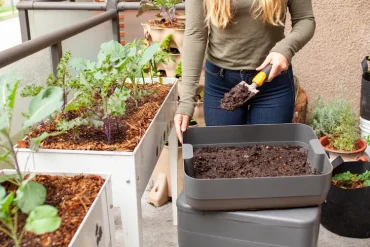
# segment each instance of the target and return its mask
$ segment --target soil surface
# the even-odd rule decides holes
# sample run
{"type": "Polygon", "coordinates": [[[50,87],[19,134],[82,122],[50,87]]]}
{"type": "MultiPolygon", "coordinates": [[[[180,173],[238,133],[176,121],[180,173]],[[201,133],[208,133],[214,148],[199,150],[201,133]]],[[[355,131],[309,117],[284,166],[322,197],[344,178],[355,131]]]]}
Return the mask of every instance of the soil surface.
{"type": "Polygon", "coordinates": [[[234,87],[227,93],[225,93],[224,97],[221,101],[220,109],[221,108],[229,111],[233,111],[237,108],[242,106],[251,98],[256,94],[254,93],[249,91],[249,90],[246,86],[238,84],[234,87]]]}
{"type": "Polygon", "coordinates": [[[183,21],[177,20],[176,20],[172,23],[167,19],[163,19],[165,18],[158,20],[151,20],[147,23],[151,26],[159,27],[164,28],[182,29],[185,29],[185,23],[183,21]]]}
{"type": "MultiPolygon", "coordinates": [[[[62,223],[59,229],[53,232],[40,235],[36,235],[30,232],[27,232],[22,239],[21,247],[67,247],[84,218],[87,212],[97,196],[105,180],[98,176],[91,175],[87,176],[80,175],[72,177],[57,176],[41,175],[37,175],[34,180],[35,181],[45,186],[47,190],[47,195],[45,204],[55,206],[58,210],[58,214],[62,219],[62,223]]],[[[14,247],[14,241],[11,239],[1,232],[0,233],[0,247],[14,247]]],[[[26,214],[20,213],[18,219],[19,223],[18,232],[20,233],[26,222],[27,216],[26,214]]],[[[1,184],[6,188],[8,192],[12,191],[16,192],[16,186],[7,182],[1,184]]],[[[1,223],[0,226],[4,227],[1,223]]]]}
{"type": "MultiPolygon", "coordinates": [[[[138,107],[136,107],[135,102],[131,99],[126,102],[126,114],[118,119],[118,129],[114,120],[111,124],[112,128],[111,138],[111,142],[108,143],[107,137],[102,127],[96,129],[84,126],[79,127],[78,137],[71,131],[65,134],[53,137],[49,137],[41,143],[40,147],[46,149],[81,150],[120,151],[124,151],[131,152],[137,146],[156,114],[159,108],[168,94],[173,84],[154,84],[148,83],[144,85],[138,85],[139,88],[154,92],[138,102],[138,107]]],[[[55,130],[56,123],[54,122],[50,124],[42,124],[31,132],[27,137],[28,139],[36,137],[40,135],[45,131],[49,133],[57,131],[55,130]]],[[[18,141],[17,143],[19,147],[28,149],[29,145],[28,141],[18,141]]]]}
{"type": "Polygon", "coordinates": [[[200,179],[233,178],[273,177],[282,176],[295,176],[317,174],[311,168],[307,160],[307,151],[297,146],[273,146],[257,145],[259,146],[239,147],[217,147],[198,148],[194,150],[193,167],[194,165],[195,178],[200,179]]]}

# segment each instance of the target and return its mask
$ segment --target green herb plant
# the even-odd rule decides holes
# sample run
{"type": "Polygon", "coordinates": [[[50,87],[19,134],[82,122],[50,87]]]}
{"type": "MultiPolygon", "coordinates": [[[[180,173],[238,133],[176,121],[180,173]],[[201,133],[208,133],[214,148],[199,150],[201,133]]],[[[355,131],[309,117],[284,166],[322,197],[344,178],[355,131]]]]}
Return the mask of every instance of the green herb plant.
{"type": "MultiPolygon", "coordinates": [[[[44,205],[46,197],[46,190],[44,186],[32,181],[36,174],[31,174],[24,176],[21,172],[14,147],[10,136],[13,113],[17,93],[20,81],[20,78],[12,74],[0,75],[0,112],[0,136],[2,153],[0,157],[0,161],[4,162],[16,169],[16,174],[6,175],[0,174],[0,231],[1,231],[14,241],[15,247],[21,247],[22,238],[27,230],[36,234],[41,234],[54,231],[59,228],[61,221],[56,208],[48,205],[44,205]],[[25,226],[20,231],[19,226],[18,217],[20,212],[28,215],[25,226]],[[8,192],[1,184],[7,181],[17,187],[16,192],[8,192]]],[[[63,104],[63,90],[58,87],[47,87],[39,92],[31,101],[29,105],[28,119],[24,123],[24,128],[34,125],[61,108],[63,104]]]]}
{"type": "Polygon", "coordinates": [[[157,10],[161,11],[157,14],[157,17],[163,18],[167,19],[172,25],[174,23],[176,14],[176,5],[182,2],[181,0],[142,0],[140,3],[140,7],[137,14],[137,17],[141,15],[145,12],[151,10],[157,10]]]}
{"type": "Polygon", "coordinates": [[[370,135],[366,135],[368,136],[364,136],[363,138],[368,144],[369,146],[370,144],[370,135]]]}
{"type": "Polygon", "coordinates": [[[179,62],[176,67],[176,76],[177,78],[181,78],[182,76],[182,62],[179,62]]]}
{"type": "Polygon", "coordinates": [[[319,138],[323,136],[328,136],[330,142],[333,147],[338,150],[349,151],[353,151],[356,147],[356,142],[359,138],[359,135],[356,122],[356,115],[353,110],[351,103],[347,100],[343,99],[336,99],[329,102],[325,102],[321,97],[315,102],[312,113],[308,120],[308,124],[314,129],[315,133],[319,138]]]}

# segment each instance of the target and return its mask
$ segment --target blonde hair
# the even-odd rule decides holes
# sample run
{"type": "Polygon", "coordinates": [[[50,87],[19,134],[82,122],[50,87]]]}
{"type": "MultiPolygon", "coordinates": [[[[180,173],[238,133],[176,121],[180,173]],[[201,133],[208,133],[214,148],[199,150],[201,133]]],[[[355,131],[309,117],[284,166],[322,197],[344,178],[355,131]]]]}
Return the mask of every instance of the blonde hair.
{"type": "MultiPolygon", "coordinates": [[[[276,26],[284,26],[283,20],[285,19],[286,11],[286,0],[253,0],[251,12],[255,19],[260,19],[264,22],[276,26]]],[[[233,13],[232,4],[232,0],[204,0],[204,4],[206,12],[206,21],[209,25],[210,22],[218,28],[225,28],[228,24],[232,22],[233,13]]]]}

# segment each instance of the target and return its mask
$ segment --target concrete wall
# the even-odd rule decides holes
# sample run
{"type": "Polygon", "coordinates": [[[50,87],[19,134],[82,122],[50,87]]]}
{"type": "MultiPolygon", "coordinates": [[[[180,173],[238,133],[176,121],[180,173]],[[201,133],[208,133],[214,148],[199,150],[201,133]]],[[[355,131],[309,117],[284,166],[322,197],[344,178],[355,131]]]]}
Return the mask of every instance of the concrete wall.
{"type": "Polygon", "coordinates": [[[295,74],[299,77],[301,85],[305,88],[308,94],[310,105],[319,95],[327,99],[331,99],[336,96],[342,96],[352,101],[357,108],[359,108],[361,79],[362,70],[361,67],[361,61],[366,55],[370,55],[370,4],[369,0],[349,0],[345,1],[331,0],[313,0],[314,10],[317,24],[315,36],[305,48],[298,52],[292,62],[295,74]]]}

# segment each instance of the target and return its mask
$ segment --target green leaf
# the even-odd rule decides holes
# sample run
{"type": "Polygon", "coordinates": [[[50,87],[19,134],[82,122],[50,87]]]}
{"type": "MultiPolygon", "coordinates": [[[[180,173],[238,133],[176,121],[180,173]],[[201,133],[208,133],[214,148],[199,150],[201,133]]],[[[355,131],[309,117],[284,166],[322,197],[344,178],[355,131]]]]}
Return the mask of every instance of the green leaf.
{"type": "Polygon", "coordinates": [[[368,187],[369,185],[370,187],[370,180],[365,180],[364,182],[364,186],[368,187]]]}
{"type": "Polygon", "coordinates": [[[13,74],[8,74],[4,75],[0,75],[0,111],[1,112],[0,119],[0,130],[8,129],[6,130],[9,131],[11,119],[12,119],[14,104],[17,90],[20,82],[20,78],[13,74]]]}
{"type": "Polygon", "coordinates": [[[110,58],[110,61],[114,62],[118,60],[126,58],[128,51],[127,53],[127,49],[118,42],[114,40],[108,42],[106,42],[102,44],[100,48],[101,48],[100,52],[106,56],[102,56],[100,59],[104,60],[109,54],[110,58]]]}
{"type": "Polygon", "coordinates": [[[1,75],[0,78],[0,109],[1,109],[6,106],[12,109],[13,109],[17,89],[20,82],[20,77],[18,77],[14,74],[7,74],[5,75],[1,75]]]}
{"type": "Polygon", "coordinates": [[[0,210],[1,212],[7,214],[5,215],[9,215],[10,210],[10,206],[12,203],[14,199],[14,193],[12,192],[10,192],[5,198],[0,201],[0,210]]]}
{"type": "Polygon", "coordinates": [[[160,44],[158,43],[153,43],[147,48],[146,48],[141,57],[140,62],[139,61],[140,66],[143,66],[147,64],[153,57],[158,51],[160,48],[160,44]]]}
{"type": "Polygon", "coordinates": [[[4,187],[0,185],[0,200],[2,200],[6,195],[6,191],[4,187]]]}
{"type": "Polygon", "coordinates": [[[0,178],[0,183],[2,183],[9,180],[13,179],[17,179],[19,178],[18,174],[12,174],[8,175],[1,175],[0,178]]]}
{"type": "Polygon", "coordinates": [[[4,154],[0,155],[0,161],[4,161],[4,162],[8,160],[8,156],[13,152],[10,151],[5,152],[4,154]]]}
{"type": "Polygon", "coordinates": [[[28,214],[38,206],[43,205],[45,201],[46,197],[46,188],[42,185],[38,183],[34,182],[28,182],[26,185],[19,187],[17,191],[17,195],[15,201],[16,201],[18,206],[21,210],[24,213],[28,214]]]}
{"type": "Polygon", "coordinates": [[[34,209],[29,215],[27,219],[25,227],[27,231],[30,231],[35,233],[36,234],[42,234],[55,231],[56,230],[60,227],[61,223],[61,219],[62,218],[58,217],[58,212],[56,208],[48,205],[42,205],[44,206],[39,206],[34,209]]]}
{"type": "Polygon", "coordinates": [[[29,118],[24,123],[24,129],[32,125],[41,121],[56,111],[60,109],[63,105],[63,95],[64,93],[62,88],[56,87],[48,87],[40,92],[37,96],[32,99],[29,106],[29,118]]]}
{"type": "Polygon", "coordinates": [[[79,126],[88,125],[88,120],[84,119],[80,117],[78,117],[69,121],[65,120],[65,119],[57,124],[57,129],[64,132],[69,130],[72,129],[79,127],[79,126]]]}
{"type": "Polygon", "coordinates": [[[94,70],[96,64],[93,62],[89,60],[82,58],[72,58],[70,62],[70,66],[74,69],[78,71],[85,71],[94,70]]]}
{"type": "Polygon", "coordinates": [[[123,88],[116,88],[113,94],[109,97],[108,102],[108,112],[113,116],[120,116],[125,114],[125,109],[126,105],[125,101],[130,97],[130,90],[125,89],[127,88],[121,87],[123,88]]]}
{"type": "Polygon", "coordinates": [[[21,97],[33,97],[37,95],[43,88],[43,86],[38,86],[34,84],[30,84],[32,85],[27,85],[22,89],[21,94],[20,92],[21,97]]]}

